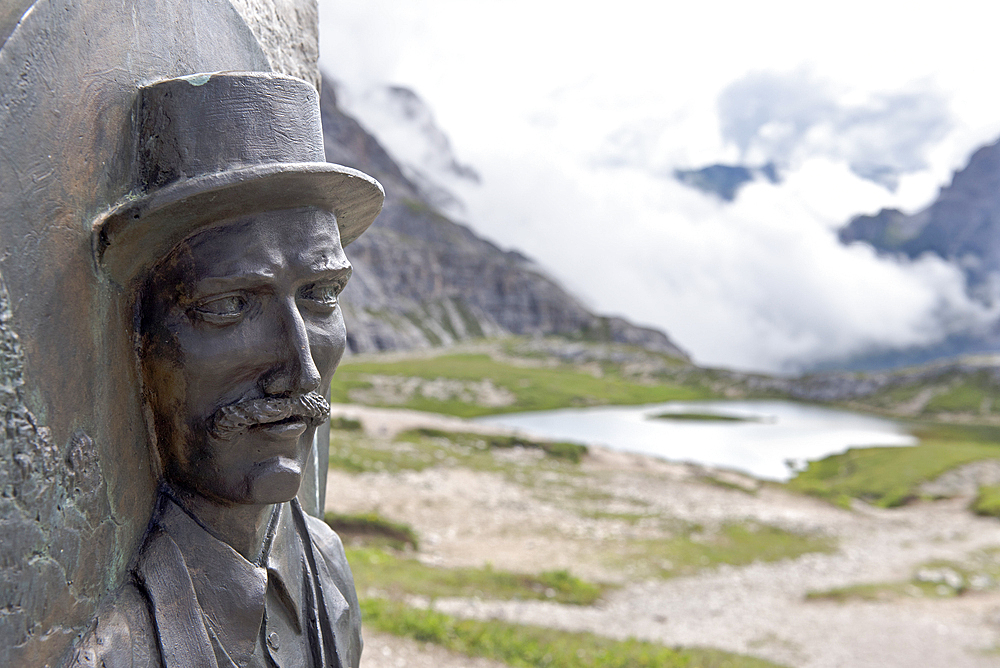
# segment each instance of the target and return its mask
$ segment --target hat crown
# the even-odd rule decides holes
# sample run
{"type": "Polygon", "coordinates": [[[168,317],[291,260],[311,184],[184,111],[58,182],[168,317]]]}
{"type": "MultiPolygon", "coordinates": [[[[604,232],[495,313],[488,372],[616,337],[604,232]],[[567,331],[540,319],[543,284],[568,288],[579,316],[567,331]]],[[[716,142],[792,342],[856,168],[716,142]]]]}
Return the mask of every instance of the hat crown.
{"type": "Polygon", "coordinates": [[[133,192],[143,193],[162,188],[176,181],[258,164],[324,162],[323,137],[317,92],[313,86],[302,80],[274,73],[215,73],[164,80],[140,89],[135,115],[137,145],[133,192]]]}
{"type": "Polygon", "coordinates": [[[129,167],[123,171],[130,184],[126,195],[92,222],[92,241],[96,265],[121,287],[132,287],[158,259],[195,231],[239,217],[267,211],[312,207],[334,213],[342,245],[347,246],[369,227],[381,209],[385,192],[374,178],[354,169],[326,162],[318,94],[312,84],[290,76],[268,72],[233,72],[195,75],[155,82],[138,90],[132,119],[133,141],[129,167]]]}

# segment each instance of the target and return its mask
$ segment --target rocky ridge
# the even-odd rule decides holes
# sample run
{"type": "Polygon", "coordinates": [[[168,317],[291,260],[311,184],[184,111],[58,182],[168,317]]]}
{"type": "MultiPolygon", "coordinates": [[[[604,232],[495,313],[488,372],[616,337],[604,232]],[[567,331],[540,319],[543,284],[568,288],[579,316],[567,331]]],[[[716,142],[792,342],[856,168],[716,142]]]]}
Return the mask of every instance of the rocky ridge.
{"type": "MultiPolygon", "coordinates": [[[[915,260],[925,254],[935,255],[953,264],[964,273],[969,296],[988,307],[996,305],[1000,296],[1000,141],[974,151],[965,168],[956,171],[950,184],[942,189],[933,203],[911,216],[895,209],[883,209],[876,214],[856,216],[838,232],[841,243],[866,243],[882,254],[915,260]]],[[[937,359],[967,354],[990,353],[1000,349],[1000,319],[951,334],[938,344],[924,348],[875,352],[849,361],[841,366],[871,369],[922,363],[937,359]]]]}
{"type": "Polygon", "coordinates": [[[444,215],[434,203],[437,199],[414,181],[376,139],[338,106],[334,84],[325,80],[321,101],[327,160],[357,168],[378,178],[386,190],[385,206],[374,226],[349,247],[348,253],[356,271],[341,301],[348,328],[348,346],[352,352],[417,349],[450,344],[472,338],[511,335],[556,335],[583,340],[624,343],[686,359],[687,355],[660,331],[635,325],[623,319],[594,314],[554,281],[535,262],[515,251],[503,250],[444,215]]]}
{"type": "Polygon", "coordinates": [[[773,184],[780,183],[781,177],[775,163],[769,162],[759,167],[753,167],[742,165],[713,164],[699,169],[674,169],[674,177],[681,183],[717,197],[726,202],[733,202],[742,186],[755,180],[764,179],[773,184]]]}
{"type": "Polygon", "coordinates": [[[964,270],[974,293],[983,298],[991,298],[990,287],[1000,284],[1000,141],[974,151],[965,168],[955,172],[951,184],[941,189],[940,194],[930,206],[912,215],[907,215],[895,209],[884,209],[875,215],[857,215],[838,234],[843,243],[866,242],[882,253],[901,254],[912,259],[929,252],[956,264],[964,270]]]}

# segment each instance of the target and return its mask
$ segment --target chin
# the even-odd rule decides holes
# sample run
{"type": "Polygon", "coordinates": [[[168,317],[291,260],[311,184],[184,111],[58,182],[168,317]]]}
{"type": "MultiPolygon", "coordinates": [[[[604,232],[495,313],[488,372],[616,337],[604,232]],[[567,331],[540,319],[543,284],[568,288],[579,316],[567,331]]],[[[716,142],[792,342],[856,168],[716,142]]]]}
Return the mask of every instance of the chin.
{"type": "Polygon", "coordinates": [[[302,480],[302,465],[297,461],[281,457],[257,464],[249,482],[248,489],[251,503],[260,504],[274,504],[289,501],[297,495],[302,480]]]}

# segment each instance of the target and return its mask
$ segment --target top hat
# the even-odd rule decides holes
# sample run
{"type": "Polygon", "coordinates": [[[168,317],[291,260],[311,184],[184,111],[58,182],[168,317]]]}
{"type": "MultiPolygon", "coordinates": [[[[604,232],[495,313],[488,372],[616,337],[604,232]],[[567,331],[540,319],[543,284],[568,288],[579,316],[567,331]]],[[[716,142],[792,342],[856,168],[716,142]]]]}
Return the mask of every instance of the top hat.
{"type": "Polygon", "coordinates": [[[94,251],[98,266],[120,285],[128,287],[185,238],[202,228],[251,213],[312,206],[332,212],[336,217],[342,243],[345,247],[369,227],[381,209],[385,192],[376,180],[360,171],[326,162],[317,90],[301,79],[270,72],[237,72],[195,75],[160,81],[140,89],[132,117],[137,144],[131,175],[131,188],[124,198],[93,222],[94,251]]]}

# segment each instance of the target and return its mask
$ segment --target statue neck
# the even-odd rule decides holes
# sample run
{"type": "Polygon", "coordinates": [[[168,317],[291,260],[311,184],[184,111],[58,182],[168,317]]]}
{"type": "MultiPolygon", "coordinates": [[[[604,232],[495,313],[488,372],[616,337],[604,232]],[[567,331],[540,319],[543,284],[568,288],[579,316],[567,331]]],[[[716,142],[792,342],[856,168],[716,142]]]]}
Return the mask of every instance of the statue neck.
{"type": "Polygon", "coordinates": [[[252,563],[262,565],[266,560],[266,554],[277,518],[277,506],[273,504],[223,504],[193,492],[168,486],[168,492],[173,499],[213,536],[229,545],[252,563]]]}

